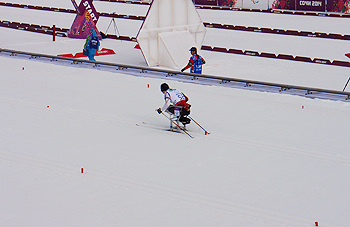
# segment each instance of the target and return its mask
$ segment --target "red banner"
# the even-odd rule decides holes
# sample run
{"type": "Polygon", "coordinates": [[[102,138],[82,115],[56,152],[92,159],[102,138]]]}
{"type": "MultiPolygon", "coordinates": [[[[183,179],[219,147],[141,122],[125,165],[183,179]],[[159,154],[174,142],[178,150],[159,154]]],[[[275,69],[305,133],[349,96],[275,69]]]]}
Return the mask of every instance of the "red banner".
{"type": "Polygon", "coordinates": [[[198,5],[214,5],[216,6],[218,1],[219,0],[194,0],[194,3],[198,5]]]}
{"type": "MultiPolygon", "coordinates": [[[[350,13],[350,0],[291,0],[269,0],[269,9],[280,9],[291,10],[310,11],[329,12],[350,13]]],[[[243,8],[255,8],[260,6],[252,6],[246,3],[251,1],[254,3],[258,3],[262,1],[256,0],[257,1],[251,0],[193,0],[194,3],[198,5],[206,5],[221,6],[243,8]]],[[[260,9],[265,9],[264,6],[260,9]]]]}
{"type": "Polygon", "coordinates": [[[280,9],[295,10],[295,0],[275,0],[272,2],[271,9],[280,9]]]}
{"type": "Polygon", "coordinates": [[[350,12],[349,8],[350,4],[350,1],[348,0],[327,0],[327,11],[329,12],[333,12],[348,13],[350,12]]]}
{"type": "MultiPolygon", "coordinates": [[[[108,55],[115,54],[114,50],[110,49],[103,48],[102,50],[96,51],[95,57],[96,56],[108,55]]],[[[82,52],[79,52],[74,55],[72,54],[64,54],[56,55],[60,57],[72,58],[76,58],[87,57],[85,54],[84,56],[82,52]]]]}
{"type": "Polygon", "coordinates": [[[235,7],[237,3],[237,0],[218,0],[218,5],[221,6],[235,7]]]}
{"type": "MultiPolygon", "coordinates": [[[[197,5],[206,5],[221,6],[234,7],[238,4],[237,3],[238,0],[193,0],[193,2],[197,5]]],[[[240,0],[241,1],[243,0],[240,0]]]]}
{"type": "Polygon", "coordinates": [[[320,11],[325,12],[326,10],[326,1],[324,0],[296,0],[296,10],[309,11],[320,11]]]}

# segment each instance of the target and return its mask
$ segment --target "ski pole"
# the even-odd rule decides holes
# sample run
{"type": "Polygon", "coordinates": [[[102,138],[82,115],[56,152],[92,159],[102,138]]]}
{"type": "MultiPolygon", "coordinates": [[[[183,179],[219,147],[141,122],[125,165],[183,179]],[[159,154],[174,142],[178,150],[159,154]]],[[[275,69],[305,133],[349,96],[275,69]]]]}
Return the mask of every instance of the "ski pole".
{"type": "Polygon", "coordinates": [[[174,121],[167,116],[162,112],[163,115],[167,118],[180,129],[186,134],[190,137],[193,138],[195,137],[192,136],[182,128],[174,121]]]}
{"type": "Polygon", "coordinates": [[[191,120],[197,124],[203,131],[204,129],[205,135],[210,134],[206,129],[205,129],[196,121],[190,116],[188,116],[191,120]]]}
{"type": "Polygon", "coordinates": [[[350,80],[350,76],[343,90],[343,92],[344,92],[350,80]]]}

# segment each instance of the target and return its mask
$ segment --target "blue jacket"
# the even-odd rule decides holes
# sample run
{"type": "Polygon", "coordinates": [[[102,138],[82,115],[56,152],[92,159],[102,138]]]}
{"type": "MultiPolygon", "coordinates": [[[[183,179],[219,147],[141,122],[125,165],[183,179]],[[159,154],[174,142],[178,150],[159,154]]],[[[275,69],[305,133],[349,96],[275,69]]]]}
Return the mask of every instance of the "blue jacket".
{"type": "Polygon", "coordinates": [[[89,39],[87,43],[87,47],[90,49],[94,49],[98,50],[100,45],[99,39],[97,35],[95,30],[93,29],[91,29],[92,33],[91,38],[89,39]]]}

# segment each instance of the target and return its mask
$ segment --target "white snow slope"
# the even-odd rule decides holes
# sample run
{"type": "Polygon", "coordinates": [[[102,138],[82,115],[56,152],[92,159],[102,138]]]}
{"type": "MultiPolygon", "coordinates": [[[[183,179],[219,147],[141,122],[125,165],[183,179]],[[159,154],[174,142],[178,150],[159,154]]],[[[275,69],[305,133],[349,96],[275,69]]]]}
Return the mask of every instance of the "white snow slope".
{"type": "MultiPolygon", "coordinates": [[[[87,68],[71,67],[1,55],[0,60],[0,126],[0,226],[138,226],[178,226],[311,227],[318,221],[320,226],[349,226],[350,202],[350,166],[349,132],[350,103],[311,99],[295,96],[178,82],[173,80],[139,77],[87,68]],[[193,117],[212,133],[207,135],[192,122],[188,128],[194,139],[183,134],[164,131],[169,125],[168,119],[153,110],[163,105],[163,98],[158,86],[164,82],[184,92],[190,99],[193,117]]],[[[342,90],[348,76],[348,68],[216,53],[203,52],[208,63],[204,68],[205,73],[342,90]]],[[[84,41],[58,37],[55,43],[50,36],[4,28],[0,28],[0,47],[18,50],[52,54],[73,53],[81,51],[84,41]]],[[[0,19],[49,25],[53,20],[62,22],[61,27],[69,27],[75,15],[59,13],[0,7],[0,19]]],[[[338,41],[258,34],[270,43],[286,40],[291,44],[284,47],[287,53],[293,54],[295,45],[305,45],[305,51],[314,52],[305,42],[326,42],[323,58],[343,60],[349,41],[338,45],[338,41]]],[[[97,60],[145,66],[140,50],[133,49],[135,43],[103,39],[101,46],[114,49],[117,55],[97,57],[97,60]]],[[[233,18],[241,14],[241,26],[245,15],[250,18],[245,25],[249,26],[253,17],[268,28],[271,16],[278,21],[289,19],[287,26],[294,21],[296,26],[306,19],[317,21],[315,17],[309,17],[233,12],[225,12],[233,18]]],[[[213,46],[219,37],[229,44],[250,48],[249,33],[240,33],[247,39],[233,41],[238,33],[210,30],[204,43],[213,46]]],[[[147,6],[96,2],[97,11],[131,12],[134,6],[136,15],[147,11],[147,6]]],[[[34,0],[10,2],[70,8],[69,1],[34,0]]],[[[122,36],[126,33],[135,36],[140,24],[126,20],[118,20],[122,36]]],[[[222,15],[221,11],[199,10],[204,21],[216,22],[222,15]]],[[[326,30],[332,28],[333,18],[320,18],[326,30]]],[[[110,20],[102,17],[99,25],[104,31],[110,20]]],[[[267,48],[266,52],[274,52],[262,43],[260,48],[267,48]]],[[[348,23],[350,19],[340,18],[341,22],[348,23]]]]}

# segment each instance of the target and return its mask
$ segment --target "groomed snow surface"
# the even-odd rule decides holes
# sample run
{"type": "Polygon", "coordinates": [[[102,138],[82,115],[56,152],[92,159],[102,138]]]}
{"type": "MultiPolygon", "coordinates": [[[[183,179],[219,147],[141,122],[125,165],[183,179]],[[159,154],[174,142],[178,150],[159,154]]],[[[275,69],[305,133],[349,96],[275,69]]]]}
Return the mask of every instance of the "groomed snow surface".
{"type": "MultiPolygon", "coordinates": [[[[350,157],[349,153],[350,103],[311,99],[296,96],[179,82],[172,80],[130,76],[119,71],[109,72],[89,68],[71,67],[11,56],[0,55],[1,78],[0,89],[0,226],[8,227],[19,226],[123,226],[127,227],[182,226],[303,227],[316,225],[331,227],[350,226],[350,157]],[[207,135],[193,123],[187,127],[194,140],[184,134],[165,131],[169,126],[169,121],[154,111],[164,103],[159,87],[164,82],[184,92],[190,99],[193,117],[211,133],[207,135]]],[[[348,78],[348,68],[216,53],[202,52],[208,63],[204,68],[206,73],[220,75],[342,90],[348,78]]],[[[84,41],[57,37],[55,43],[50,36],[0,27],[0,48],[54,54],[80,52],[84,41]]],[[[133,48],[135,43],[103,39],[101,47],[114,49],[117,55],[96,57],[97,60],[146,66],[139,50],[133,48]]],[[[0,7],[0,19],[27,22],[40,19],[44,25],[47,20],[67,21],[60,27],[69,27],[75,16],[68,14],[21,9],[11,19],[7,11],[14,8],[0,7]]],[[[272,15],[274,20],[285,19],[292,16],[248,13],[250,20],[255,17],[263,24],[268,24],[272,15]]],[[[296,45],[320,40],[313,38],[288,37],[291,44],[283,47],[292,54],[296,45]]],[[[200,10],[203,21],[215,22],[223,12],[200,10]]],[[[141,24],[121,19],[118,24],[130,33],[136,32],[141,24]]],[[[115,7],[118,13],[131,13],[130,4],[108,3],[110,8],[115,7]]],[[[218,31],[218,35],[235,49],[235,42],[230,42],[238,32],[227,33],[218,31]]],[[[12,2],[48,6],[54,1],[12,1],[12,2]]],[[[214,45],[216,30],[207,33],[205,45],[214,45]]],[[[340,49],[325,51],[321,57],[332,59],[340,49]]],[[[268,43],[285,37],[259,35],[268,43]]],[[[333,18],[321,18],[327,30],[333,18]]],[[[338,41],[327,40],[328,47],[339,47],[338,41]]],[[[305,17],[293,16],[295,23],[300,24],[305,17]]],[[[251,45],[248,37],[246,43],[242,40],[239,45],[251,45]]],[[[344,54],[350,51],[342,45],[344,54]]],[[[100,25],[104,30],[109,24],[100,25]]],[[[243,12],[229,12],[234,15],[243,12]]],[[[343,22],[350,20],[342,17],[343,22]]]]}

